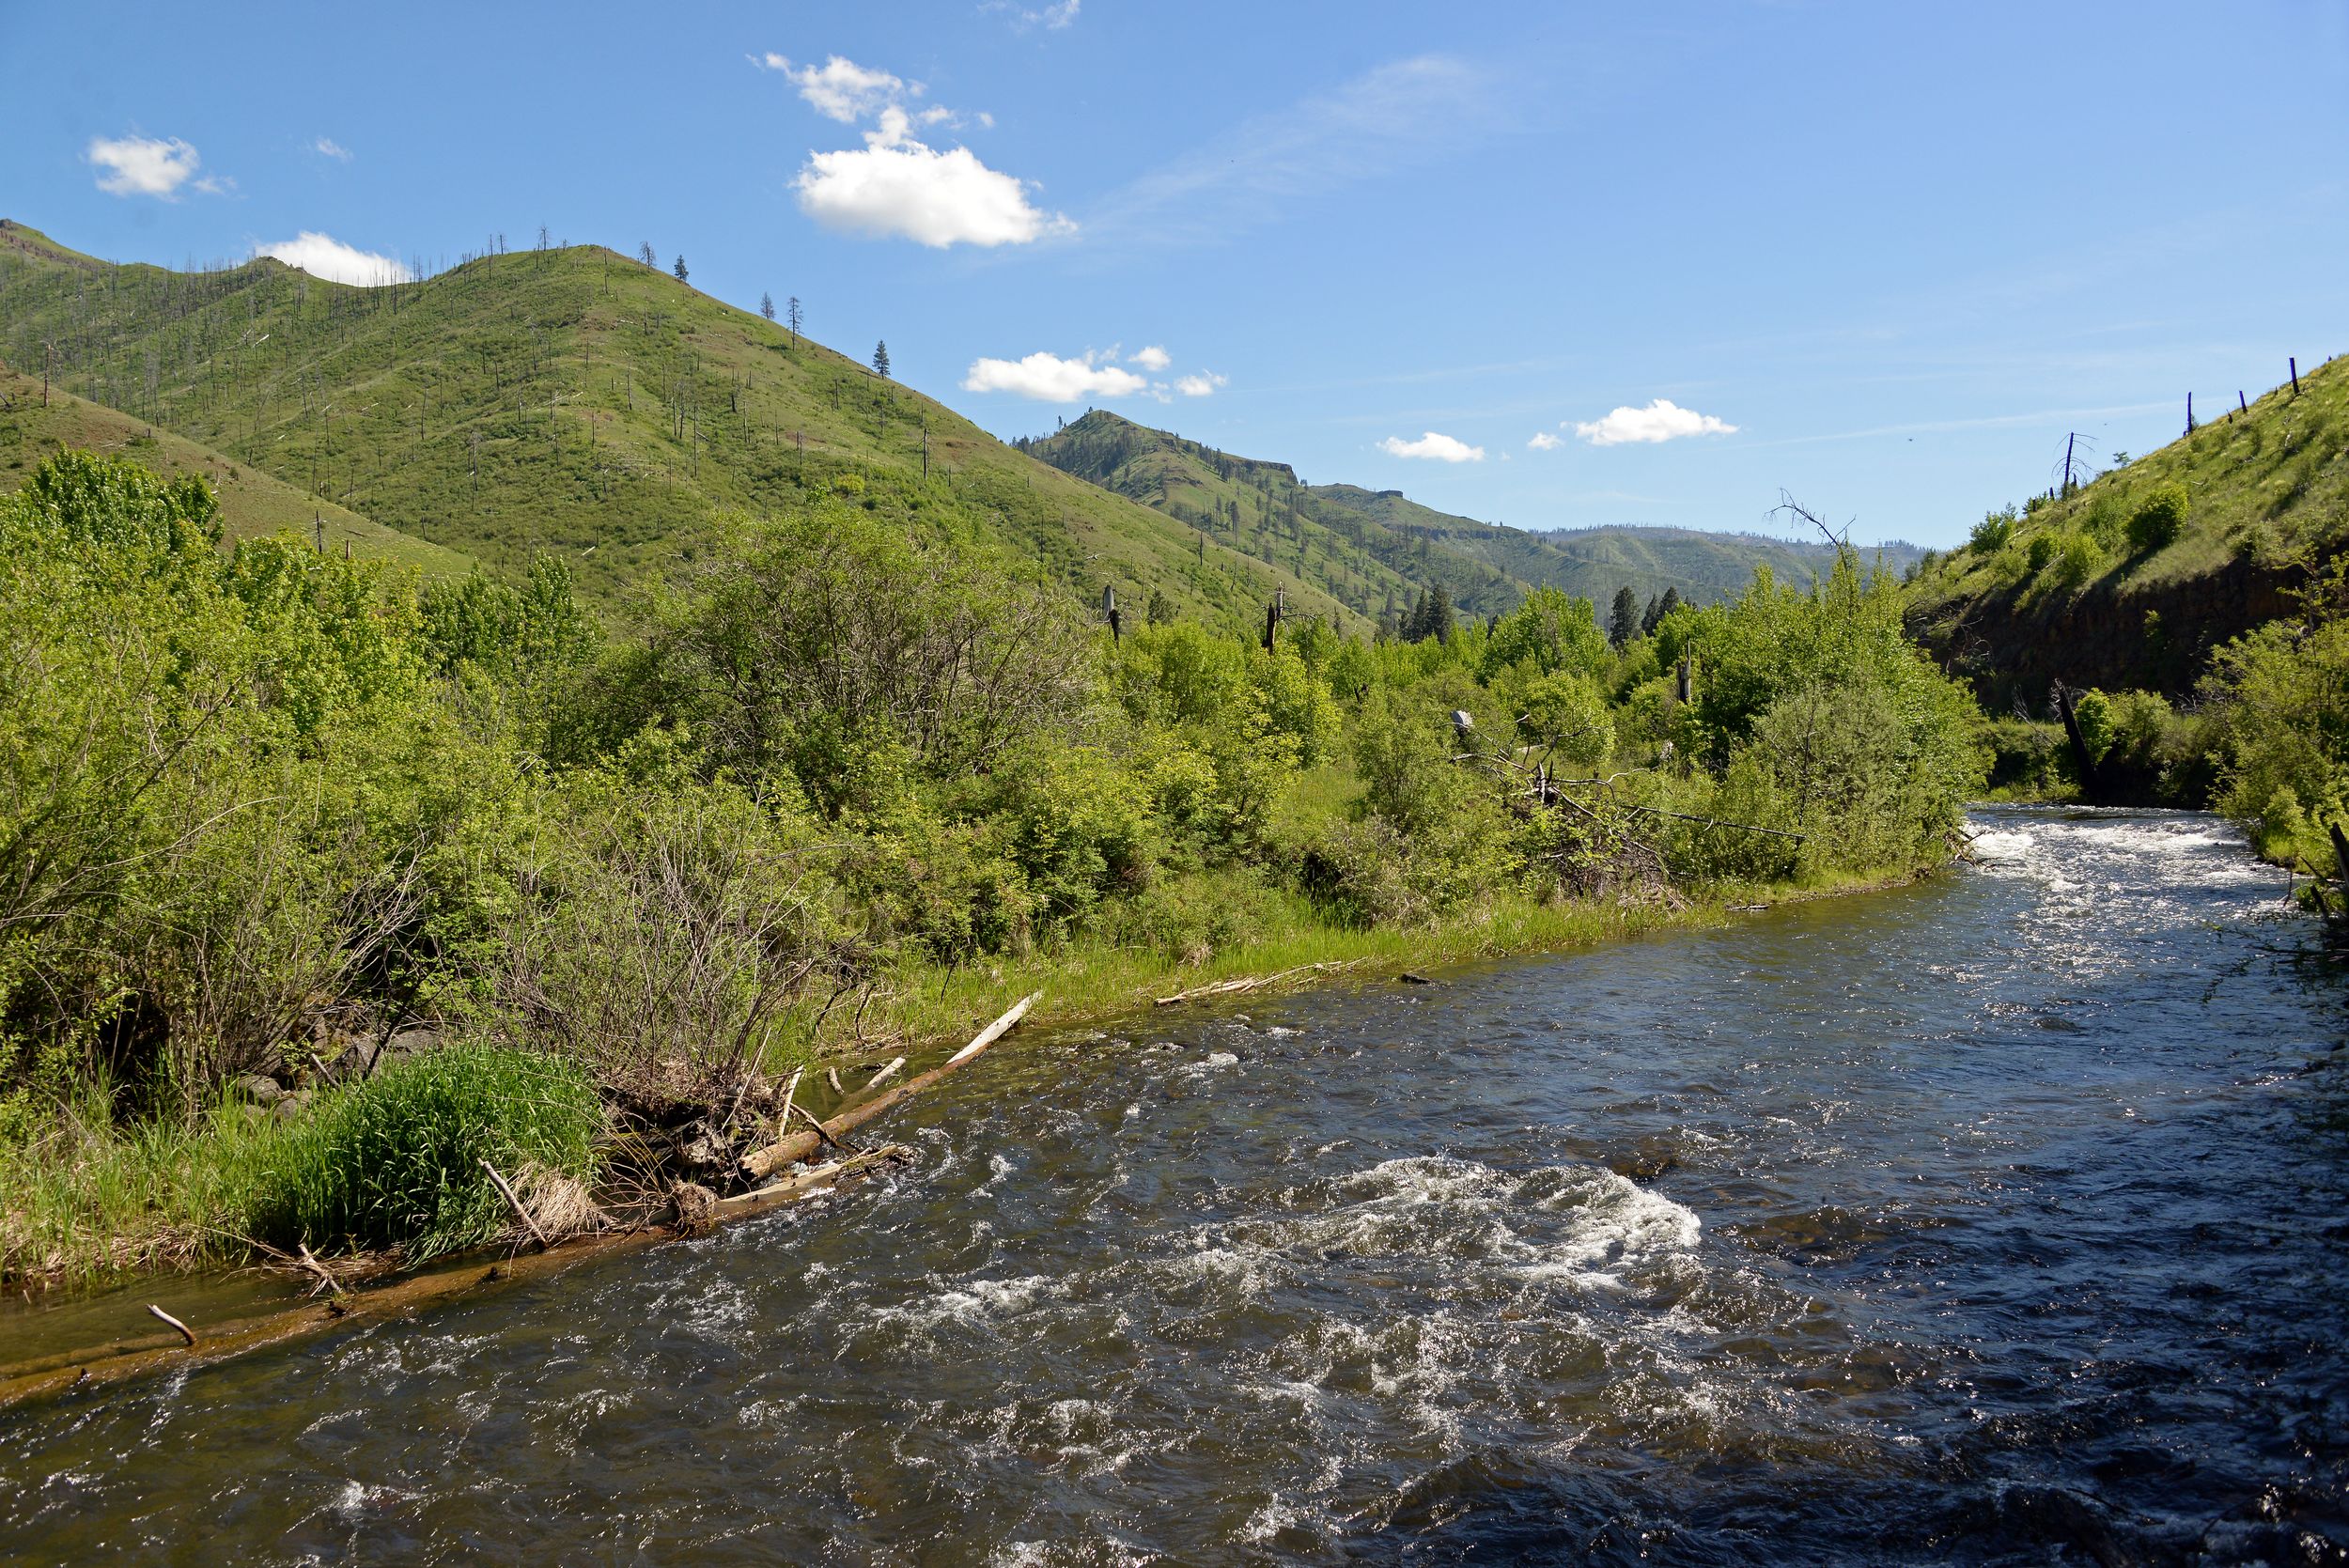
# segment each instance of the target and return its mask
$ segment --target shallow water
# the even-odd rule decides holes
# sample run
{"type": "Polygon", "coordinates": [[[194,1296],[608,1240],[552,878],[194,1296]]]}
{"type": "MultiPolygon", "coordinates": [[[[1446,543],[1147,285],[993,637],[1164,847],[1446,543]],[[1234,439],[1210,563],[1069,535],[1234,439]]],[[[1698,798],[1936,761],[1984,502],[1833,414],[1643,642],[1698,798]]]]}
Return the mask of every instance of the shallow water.
{"type": "Polygon", "coordinates": [[[904,1173],[809,1207],[400,1323],[0,1417],[0,1559],[415,1562],[1841,1561],[2333,1561],[2349,1540],[2349,1052],[2341,977],[2268,870],[2205,816],[2003,811],[1982,814],[1981,866],[1921,888],[1773,909],[1729,928],[1450,972],[1445,986],[1332,989],[1192,1017],[1142,1016],[1110,1035],[1017,1036],[892,1121],[921,1158],[904,1173]]]}

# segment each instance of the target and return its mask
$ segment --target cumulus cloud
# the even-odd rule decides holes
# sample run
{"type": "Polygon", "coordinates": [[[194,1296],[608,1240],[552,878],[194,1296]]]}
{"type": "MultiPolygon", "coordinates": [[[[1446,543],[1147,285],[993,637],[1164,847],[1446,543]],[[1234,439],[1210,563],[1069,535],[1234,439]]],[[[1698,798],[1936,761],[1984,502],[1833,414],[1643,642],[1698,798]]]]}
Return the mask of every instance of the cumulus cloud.
{"type": "Polygon", "coordinates": [[[1532,449],[1541,451],[1556,450],[1565,444],[1558,435],[1546,431],[1535,432],[1528,443],[1532,449]]]}
{"type": "Polygon", "coordinates": [[[874,237],[902,237],[941,250],[960,242],[989,247],[1073,232],[1076,225],[1064,216],[1043,210],[1030,199],[1025,182],[988,166],[965,147],[939,150],[917,137],[915,131],[961,123],[953,109],[915,103],[926,91],[924,85],[834,55],[819,66],[796,66],[786,56],[771,53],[752,58],[754,65],[785,75],[817,112],[842,123],[874,122],[863,134],[864,147],[813,153],[793,182],[801,210],[828,228],[874,237]]]}
{"type": "Polygon", "coordinates": [[[1427,459],[1456,463],[1483,460],[1486,453],[1482,446],[1471,446],[1453,437],[1428,430],[1418,441],[1406,441],[1398,437],[1386,438],[1377,443],[1380,450],[1398,458],[1427,459]]]}
{"type": "Polygon", "coordinates": [[[1228,383],[1227,376],[1211,372],[1205,372],[1178,377],[1174,384],[1176,391],[1186,396],[1206,396],[1228,383]]]}
{"type": "Polygon", "coordinates": [[[1638,442],[1658,443],[1688,436],[1735,433],[1738,427],[1719,418],[1679,407],[1668,399],[1657,398],[1644,408],[1618,407],[1597,421],[1575,423],[1575,435],[1591,444],[1600,446],[1638,442]]]}
{"type": "MultiPolygon", "coordinates": [[[[117,195],[150,195],[168,200],[175,199],[181,186],[195,179],[201,160],[194,147],[179,138],[156,139],[132,135],[116,139],[93,137],[86,151],[86,160],[100,172],[97,180],[100,190],[117,195]]],[[[194,189],[219,190],[216,181],[197,180],[194,189]]]]}
{"type": "Polygon", "coordinates": [[[353,154],[329,137],[319,136],[313,142],[313,150],[323,156],[344,163],[351,162],[353,154]]]}
{"type": "Polygon", "coordinates": [[[963,390],[974,392],[1008,392],[1038,401],[1072,403],[1089,396],[1132,396],[1148,391],[1146,379],[1111,364],[1097,363],[1092,354],[1067,360],[1041,350],[1015,362],[986,357],[974,361],[961,384],[963,390]]]}
{"type": "Polygon", "coordinates": [[[1162,372],[1172,365],[1171,354],[1161,346],[1148,346],[1129,356],[1131,363],[1138,364],[1154,372],[1162,372]]]}
{"type": "Polygon", "coordinates": [[[393,256],[366,252],[318,232],[303,231],[295,240],[257,247],[256,256],[268,256],[322,279],[366,287],[413,280],[409,269],[393,256]]]}
{"type": "Polygon", "coordinates": [[[1047,213],[1032,204],[1019,179],[988,167],[965,147],[941,152],[914,140],[813,155],[794,183],[801,209],[827,227],[876,237],[903,237],[941,250],[960,242],[988,247],[1073,232],[1075,225],[1064,216],[1047,213]]]}

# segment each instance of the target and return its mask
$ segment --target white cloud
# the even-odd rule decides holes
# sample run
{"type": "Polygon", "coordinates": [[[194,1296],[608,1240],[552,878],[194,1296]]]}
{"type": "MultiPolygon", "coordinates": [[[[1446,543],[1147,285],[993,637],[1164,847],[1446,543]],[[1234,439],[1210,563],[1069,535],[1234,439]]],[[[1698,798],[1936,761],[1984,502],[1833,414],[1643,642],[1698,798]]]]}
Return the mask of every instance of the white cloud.
{"type": "Polygon", "coordinates": [[[1154,372],[1162,372],[1172,365],[1171,356],[1163,347],[1154,345],[1145,347],[1129,357],[1130,363],[1138,364],[1154,372]]]}
{"type": "MultiPolygon", "coordinates": [[[[155,139],[131,135],[117,139],[93,138],[86,151],[86,160],[101,171],[97,182],[101,190],[117,195],[148,195],[174,200],[180,186],[194,178],[201,160],[194,147],[178,138],[155,139]]],[[[218,190],[217,181],[197,181],[198,190],[218,190]]]]}
{"type": "Polygon", "coordinates": [[[1564,445],[1564,442],[1559,437],[1548,431],[1541,431],[1534,434],[1528,442],[1531,449],[1542,451],[1555,450],[1564,445]]]}
{"type": "Polygon", "coordinates": [[[910,96],[919,97],[924,89],[919,83],[910,85],[890,72],[862,67],[840,55],[831,55],[823,66],[794,67],[787,57],[771,52],[753,58],[755,65],[786,75],[799,89],[801,96],[820,113],[841,123],[853,123],[910,96]]]}
{"type": "Polygon", "coordinates": [[[366,287],[413,280],[409,269],[393,256],[362,251],[319,232],[303,231],[295,240],[257,247],[256,256],[268,256],[319,278],[366,287]]]}
{"type": "Polygon", "coordinates": [[[329,137],[319,136],[313,142],[313,150],[323,156],[344,163],[351,162],[353,154],[329,137]]]}
{"type": "Polygon", "coordinates": [[[1205,372],[1179,377],[1174,383],[1175,391],[1187,396],[1206,396],[1228,383],[1227,376],[1211,372],[1205,372]]]}
{"type": "Polygon", "coordinates": [[[1408,442],[1396,437],[1386,438],[1377,443],[1380,450],[1398,458],[1428,459],[1455,463],[1483,460],[1486,455],[1484,447],[1469,445],[1455,438],[1428,430],[1420,440],[1408,442]]]}
{"type": "Polygon", "coordinates": [[[1738,427],[1719,418],[1679,407],[1668,399],[1657,398],[1644,408],[1618,407],[1597,421],[1575,423],[1575,435],[1593,445],[1603,446],[1636,442],[1656,443],[1694,435],[1735,433],[1738,427]]]}
{"type": "Polygon", "coordinates": [[[828,227],[877,237],[899,236],[941,250],[958,242],[989,247],[1074,232],[1075,225],[1063,215],[1045,212],[1029,201],[1021,180],[986,166],[965,147],[940,152],[913,140],[902,140],[813,155],[794,183],[802,210],[828,227]]]}
{"type": "Polygon", "coordinates": [[[828,228],[876,237],[902,237],[941,250],[960,242],[989,247],[1074,232],[1075,225],[1062,214],[1045,212],[1030,200],[1024,181],[988,167],[965,147],[938,150],[916,137],[915,130],[961,124],[956,112],[943,106],[912,104],[926,90],[923,85],[832,54],[823,66],[794,66],[786,55],[770,53],[752,57],[754,65],[786,75],[811,107],[847,125],[869,119],[874,127],[863,132],[865,147],[813,153],[793,182],[801,210],[828,228]]]}
{"type": "Polygon", "coordinates": [[[987,357],[974,361],[961,384],[963,390],[974,392],[1010,392],[1034,400],[1071,403],[1089,397],[1140,395],[1150,388],[1145,379],[1111,364],[1095,364],[1092,354],[1067,360],[1047,352],[1034,352],[1016,362],[987,357]]]}

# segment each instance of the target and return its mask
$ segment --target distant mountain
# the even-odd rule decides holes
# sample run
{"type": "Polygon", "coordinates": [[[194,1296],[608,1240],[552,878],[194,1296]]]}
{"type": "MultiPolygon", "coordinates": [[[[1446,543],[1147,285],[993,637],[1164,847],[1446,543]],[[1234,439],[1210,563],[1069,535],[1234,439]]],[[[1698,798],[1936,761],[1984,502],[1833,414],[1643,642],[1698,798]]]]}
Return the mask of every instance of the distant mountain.
{"type": "MultiPolygon", "coordinates": [[[[306,535],[313,507],[331,501],[350,517],[514,574],[539,551],[562,554],[587,593],[614,599],[689,569],[725,510],[769,511],[835,494],[912,528],[991,540],[1032,558],[1088,600],[1105,586],[1234,626],[1252,627],[1276,588],[1299,611],[1352,622],[1338,602],[1280,563],[1239,551],[1014,451],[949,409],[787,328],[711,299],[664,272],[595,246],[480,256],[430,279],[366,289],[322,282],[266,257],[194,272],[98,261],[20,224],[0,222],[0,362],[121,416],[99,441],[120,446],[131,430],[183,439],[210,451],[212,472],[259,473],[291,489],[275,512],[306,535]]],[[[23,467],[55,431],[20,420],[0,429],[0,462],[23,467]]]]}
{"type": "MultiPolygon", "coordinates": [[[[1760,565],[1787,580],[1803,583],[1832,563],[1828,544],[1657,527],[1611,527],[1543,534],[1434,511],[1395,490],[1376,491],[1346,484],[1303,485],[1286,463],[1242,458],[1097,410],[1045,438],[1013,443],[1057,468],[1164,513],[1238,551],[1283,563],[1357,612],[1374,617],[1440,583],[1459,606],[1477,614],[1505,612],[1533,587],[1555,586],[1606,607],[1626,585],[1643,600],[1670,587],[1701,604],[1740,592],[1760,565]]],[[[1923,554],[1916,546],[1893,544],[1865,553],[1884,569],[1902,574],[1923,554]]]]}

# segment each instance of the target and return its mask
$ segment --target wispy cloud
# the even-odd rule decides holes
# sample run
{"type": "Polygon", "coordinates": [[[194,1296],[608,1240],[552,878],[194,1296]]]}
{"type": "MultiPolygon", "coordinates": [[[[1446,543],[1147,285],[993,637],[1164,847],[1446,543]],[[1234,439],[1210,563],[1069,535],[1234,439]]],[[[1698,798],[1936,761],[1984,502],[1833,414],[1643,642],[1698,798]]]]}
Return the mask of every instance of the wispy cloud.
{"type": "Polygon", "coordinates": [[[1531,449],[1541,451],[1550,451],[1563,447],[1565,443],[1562,438],[1548,431],[1538,431],[1530,439],[1528,444],[1531,449]]]}
{"type": "Polygon", "coordinates": [[[328,137],[321,135],[315,139],[311,149],[323,156],[344,163],[351,162],[353,155],[350,150],[328,137]]]}
{"type": "Polygon", "coordinates": [[[1377,443],[1379,449],[1396,458],[1435,460],[1453,463],[1482,461],[1486,454],[1484,447],[1470,445],[1453,437],[1428,430],[1417,441],[1407,441],[1398,437],[1388,437],[1377,443]]]}
{"type": "Polygon", "coordinates": [[[1112,194],[1087,220],[1087,227],[1099,241],[1215,242],[1278,216],[1286,205],[1353,183],[1396,173],[1455,150],[1500,129],[1510,110],[1481,69],[1450,56],[1424,55],[1383,65],[1330,92],[1307,99],[1286,110],[1247,120],[1219,138],[1112,194]]]}
{"type": "Polygon", "coordinates": [[[1015,4],[1010,0],[987,0],[979,8],[982,14],[994,13],[1005,15],[1015,29],[1022,32],[1039,25],[1049,30],[1064,30],[1076,22],[1082,0],[1060,0],[1039,7],[1028,7],[1015,4]]]}
{"type": "Polygon", "coordinates": [[[1219,389],[1228,384],[1228,377],[1215,372],[1201,372],[1179,377],[1174,381],[1174,389],[1184,396],[1200,397],[1210,396],[1219,389]]]}

